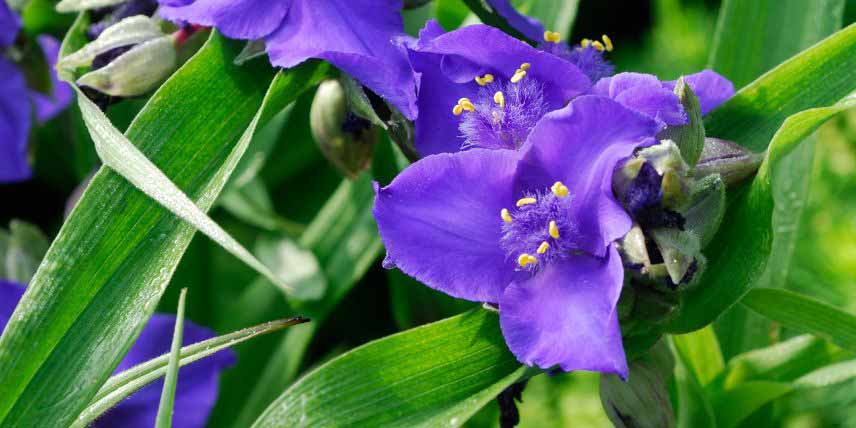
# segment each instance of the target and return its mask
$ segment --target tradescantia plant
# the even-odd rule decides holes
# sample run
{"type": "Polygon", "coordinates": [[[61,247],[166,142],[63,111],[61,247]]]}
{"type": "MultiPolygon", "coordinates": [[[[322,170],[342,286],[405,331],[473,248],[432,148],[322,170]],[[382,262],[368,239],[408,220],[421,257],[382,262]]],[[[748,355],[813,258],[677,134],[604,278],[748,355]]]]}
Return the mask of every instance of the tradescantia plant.
{"type": "MultiPolygon", "coordinates": [[[[14,221],[0,239],[0,426],[317,427],[573,426],[581,420],[545,416],[528,404],[546,398],[551,409],[568,400],[558,392],[543,395],[542,386],[574,382],[574,403],[597,401],[595,427],[696,427],[785,426],[792,413],[788,399],[853,386],[856,316],[786,286],[798,225],[808,196],[815,130],[855,104],[856,27],[848,24],[844,0],[796,2],[784,8],[772,1],[723,0],[714,39],[701,49],[711,62],[663,66],[661,79],[647,66],[629,68],[623,33],[568,43],[578,9],[584,15],[587,1],[436,0],[432,1],[198,0],[34,0],[0,3],[0,113],[0,180],[7,183],[71,174],[62,198],[68,214],[43,209],[61,228],[14,221]],[[47,146],[56,135],[76,142],[72,147],[47,146]],[[65,34],[61,49],[46,33],[65,34]],[[581,372],[593,372],[598,380],[585,384],[581,372]]],[[[666,0],[653,2],[663,21],[653,31],[671,32],[692,15],[666,0]]],[[[690,48],[676,41],[657,60],[690,48]]]]}

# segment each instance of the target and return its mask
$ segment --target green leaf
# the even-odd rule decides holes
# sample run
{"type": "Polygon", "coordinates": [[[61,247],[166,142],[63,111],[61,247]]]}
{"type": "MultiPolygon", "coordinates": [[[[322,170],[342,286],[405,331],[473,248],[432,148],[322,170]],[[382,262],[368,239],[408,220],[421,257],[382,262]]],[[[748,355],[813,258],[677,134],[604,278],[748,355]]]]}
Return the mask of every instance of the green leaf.
{"type": "MultiPolygon", "coordinates": [[[[833,33],[841,27],[845,0],[823,0],[806,2],[798,0],[761,0],[753,1],[736,0],[723,2],[721,9],[710,62],[711,67],[723,74],[739,87],[747,84],[782,61],[833,33]]],[[[758,278],[755,286],[782,287],[788,274],[795,240],[799,230],[801,216],[810,192],[809,182],[814,150],[814,139],[810,136],[807,141],[783,160],[778,173],[773,175],[773,198],[776,207],[772,219],[773,239],[765,272],[758,278]]],[[[768,322],[739,306],[735,306],[725,313],[716,324],[724,355],[728,358],[738,353],[769,344],[770,331],[773,327],[768,322]]],[[[819,81],[827,78],[823,73],[811,78],[819,81]]]]}
{"type": "Polygon", "coordinates": [[[680,353],[676,352],[677,356],[674,375],[677,399],[677,423],[678,428],[717,428],[712,408],[710,403],[693,371],[689,368],[684,360],[684,356],[680,353]]]}
{"type": "MultiPolygon", "coordinates": [[[[143,387],[165,375],[170,361],[171,354],[166,354],[140,364],[111,377],[98,392],[89,405],[78,417],[70,428],[84,428],[106,411],[143,387]]],[[[179,364],[182,367],[259,336],[271,333],[291,326],[309,321],[305,318],[293,318],[269,322],[203,341],[181,348],[179,364]]]]}
{"type": "MultiPolygon", "coordinates": [[[[856,98],[847,98],[829,107],[815,108],[794,114],[785,121],[773,137],[765,158],[755,178],[747,188],[738,190],[732,200],[724,221],[711,243],[705,250],[709,262],[699,286],[682,294],[680,311],[667,327],[670,332],[689,332],[705,326],[736,302],[752,287],[763,272],[769,256],[773,237],[771,220],[774,206],[771,184],[771,175],[778,162],[824,122],[839,113],[856,105],[856,98]]],[[[850,44],[856,44],[856,26],[851,26],[819,45],[773,71],[748,88],[752,89],[759,82],[767,84],[769,80],[779,80],[782,70],[794,71],[791,64],[812,56],[817,49],[825,49],[827,43],[836,43],[842,40],[843,35],[849,35],[850,44]]],[[[737,101],[753,91],[737,94],[737,101]]],[[[850,55],[856,61],[856,45],[850,55]]],[[[826,76],[826,80],[836,80],[834,76],[826,76]]],[[[750,140],[737,141],[745,143],[750,140]]]]}
{"type": "Polygon", "coordinates": [[[172,417],[174,410],[175,393],[178,380],[178,371],[180,364],[181,347],[183,339],[183,332],[185,305],[187,290],[185,287],[180,293],[178,306],[176,314],[176,319],[168,364],[166,368],[165,379],[157,414],[155,428],[170,428],[172,425],[172,417]]]}
{"type": "Polygon", "coordinates": [[[507,349],[498,325],[498,316],[492,312],[478,309],[458,316],[374,341],[338,357],[308,374],[282,394],[252,426],[258,428],[305,426],[320,427],[369,426],[400,427],[458,427],[503,389],[521,378],[525,371],[507,349]]]}
{"type": "MultiPolygon", "coordinates": [[[[219,425],[240,428],[248,427],[258,416],[294,379],[317,329],[379,256],[382,247],[371,211],[374,198],[370,177],[364,173],[355,181],[343,180],[297,242],[298,247],[313,251],[327,283],[327,289],[322,299],[315,301],[293,302],[291,310],[311,318],[317,322],[297,329],[289,330],[279,342],[261,370],[258,366],[238,367],[238,374],[232,375],[227,373],[227,379],[234,379],[234,386],[222,391],[221,409],[215,409],[215,419],[219,425]]],[[[240,308],[251,307],[259,314],[274,306],[280,295],[262,279],[251,285],[235,304],[235,309],[226,311],[230,313],[241,312],[240,308]]]]}
{"type": "Polygon", "coordinates": [[[705,386],[713,380],[724,368],[724,363],[717,339],[714,333],[712,326],[707,327],[691,333],[680,335],[676,335],[672,337],[675,348],[687,368],[691,371],[695,378],[701,386],[705,386]]]}
{"type": "MultiPolygon", "coordinates": [[[[49,250],[0,341],[0,426],[68,426],[88,403],[125,354],[153,311],[195,230],[165,210],[109,168],[104,168],[94,177],[49,250]]],[[[204,211],[210,207],[241,155],[237,143],[263,102],[273,71],[262,62],[236,67],[231,63],[241,46],[214,34],[200,51],[179,70],[153,96],[128,129],[126,136],[204,211]]],[[[317,62],[282,75],[270,98],[262,123],[316,80],[317,62]]],[[[67,53],[81,45],[85,17],[81,16],[65,41],[63,51],[67,53]]]]}
{"type": "MultiPolygon", "coordinates": [[[[109,120],[97,106],[75,87],[79,106],[100,158],[104,164],[114,170],[140,190],[178,217],[190,224],[248,265],[268,278],[286,293],[291,294],[304,293],[290,285],[270,270],[216,223],[183,192],[152,162],[111,124],[109,120]]],[[[247,147],[260,117],[261,109],[235,147],[237,153],[243,154],[247,147]]]]}
{"type": "Polygon", "coordinates": [[[759,75],[795,53],[797,49],[805,48],[840,27],[842,19],[844,0],[815,0],[806,2],[802,0],[724,0],[721,8],[709,64],[717,71],[726,76],[738,87],[746,85],[759,75]]]}
{"type": "Polygon", "coordinates": [[[752,381],[715,395],[711,396],[711,403],[716,419],[716,428],[735,428],[745,419],[765,404],[793,391],[793,387],[786,383],[762,381],[752,381]]]}
{"type": "Polygon", "coordinates": [[[720,389],[727,389],[748,381],[759,380],[786,382],[791,382],[823,366],[836,363],[847,357],[848,353],[840,348],[824,340],[811,335],[801,335],[771,346],[750,351],[736,356],[729,361],[723,374],[717,382],[720,389]]]}
{"type": "Polygon", "coordinates": [[[795,330],[813,334],[826,339],[839,346],[852,352],[856,352],[856,316],[852,315],[832,306],[809,297],[785,290],[758,288],[748,292],[741,302],[745,306],[763,316],[795,330]]]}

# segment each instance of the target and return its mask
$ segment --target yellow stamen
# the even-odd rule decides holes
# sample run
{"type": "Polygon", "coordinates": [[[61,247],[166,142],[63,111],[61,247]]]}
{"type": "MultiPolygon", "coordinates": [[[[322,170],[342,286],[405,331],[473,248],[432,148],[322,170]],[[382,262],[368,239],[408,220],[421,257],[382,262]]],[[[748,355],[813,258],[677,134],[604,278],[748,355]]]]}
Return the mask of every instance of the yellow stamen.
{"type": "Polygon", "coordinates": [[[512,217],[511,217],[509,212],[507,209],[503,208],[501,211],[501,217],[503,221],[507,223],[511,223],[512,221],[512,217]]]}
{"type": "Polygon", "coordinates": [[[545,241],[541,243],[537,250],[537,253],[540,254],[545,254],[548,249],[549,249],[549,245],[548,242],[545,241]]]}
{"type": "Polygon", "coordinates": [[[543,36],[545,41],[548,42],[554,43],[558,43],[561,41],[561,37],[560,33],[551,31],[545,31],[543,36]]]}
{"type": "Polygon", "coordinates": [[[580,45],[584,48],[588,47],[591,44],[591,40],[586,38],[584,38],[583,40],[582,38],[580,45]]]}
{"type": "Polygon", "coordinates": [[[557,226],[555,221],[550,221],[549,226],[549,234],[552,238],[557,239],[559,238],[559,230],[557,226]]]}
{"type": "Polygon", "coordinates": [[[463,111],[463,107],[459,104],[458,104],[454,106],[452,111],[455,116],[457,116],[461,115],[463,111]]]}
{"type": "Polygon", "coordinates": [[[528,197],[520,199],[516,202],[516,207],[521,207],[526,205],[533,204],[537,202],[536,198],[532,197],[528,197]]]}
{"type": "Polygon", "coordinates": [[[499,105],[501,107],[505,107],[505,100],[504,95],[501,91],[497,91],[494,95],[493,99],[495,103],[499,105]]]}
{"type": "Polygon", "coordinates": [[[531,64],[529,63],[524,63],[520,65],[519,69],[522,70],[527,71],[531,68],[531,64]]]}
{"type": "Polygon", "coordinates": [[[605,50],[605,48],[603,44],[599,41],[595,41],[597,40],[593,41],[592,40],[591,44],[594,48],[601,52],[605,50]]]}
{"type": "Polygon", "coordinates": [[[610,52],[613,51],[614,46],[610,38],[606,35],[602,35],[602,39],[606,49],[606,51],[610,52]]]}
{"type": "Polygon", "coordinates": [[[485,86],[490,83],[494,82],[494,76],[491,74],[486,74],[483,76],[477,76],[475,77],[475,81],[481,86],[485,86]]]}
{"type": "Polygon", "coordinates": [[[473,103],[469,101],[467,101],[460,104],[464,110],[471,112],[475,111],[475,107],[473,103]]]}
{"type": "Polygon", "coordinates": [[[562,182],[558,181],[551,186],[551,190],[555,196],[560,197],[558,198],[563,198],[569,195],[569,189],[562,182]]]}
{"type": "Polygon", "coordinates": [[[521,69],[518,69],[511,78],[510,81],[513,83],[517,83],[521,80],[526,76],[526,71],[521,69]]]}
{"type": "Polygon", "coordinates": [[[522,253],[518,258],[518,263],[520,267],[525,267],[529,264],[537,264],[538,261],[537,258],[526,253],[522,253]]]}

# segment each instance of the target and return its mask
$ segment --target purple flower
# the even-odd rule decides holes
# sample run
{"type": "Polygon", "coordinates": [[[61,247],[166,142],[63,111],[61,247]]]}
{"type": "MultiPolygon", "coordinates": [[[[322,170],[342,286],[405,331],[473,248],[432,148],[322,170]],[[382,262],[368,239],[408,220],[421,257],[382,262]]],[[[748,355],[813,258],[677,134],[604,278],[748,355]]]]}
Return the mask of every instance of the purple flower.
{"type": "Polygon", "coordinates": [[[16,65],[2,56],[2,51],[13,44],[20,29],[20,20],[4,1],[0,6],[0,183],[18,181],[28,179],[31,173],[27,155],[27,141],[32,120],[31,116],[34,110],[37,121],[42,122],[49,120],[65,108],[71,100],[72,90],[66,83],[60,81],[53,70],[59,51],[59,41],[49,36],[39,36],[37,40],[48,61],[52,77],[52,92],[50,96],[28,89],[25,77],[16,65]]]}
{"type": "MultiPolygon", "coordinates": [[[[610,97],[625,106],[638,111],[652,118],[665,125],[681,125],[687,122],[687,115],[673,91],[676,81],[662,82],[655,76],[647,74],[635,73],[621,73],[614,76],[602,79],[596,83],[592,89],[592,94],[610,97]]],[[[687,83],[699,99],[702,115],[706,114],[734,95],[733,85],[727,79],[711,70],[704,71],[683,77],[687,83]]]]}
{"type": "Polygon", "coordinates": [[[417,103],[420,114],[415,122],[415,143],[417,151],[423,156],[474,147],[491,148],[519,148],[540,118],[546,113],[563,107],[575,97],[589,90],[591,82],[578,67],[554,55],[541,51],[507,35],[498,29],[484,25],[469,26],[447,33],[434,21],[429,21],[420,33],[419,40],[409,46],[411,64],[418,77],[417,103]]]}
{"type": "MultiPolygon", "coordinates": [[[[204,427],[217,398],[220,371],[234,364],[235,356],[231,350],[225,350],[180,369],[175,399],[175,411],[173,417],[173,426],[177,428],[199,428],[204,427]]],[[[151,428],[155,423],[163,381],[159,380],[143,388],[99,418],[95,426],[103,428],[151,428]]],[[[169,352],[176,319],[171,315],[154,314],[138,338],[116,370],[117,373],[169,352]]],[[[15,307],[25,291],[24,287],[16,283],[0,280],[0,333],[9,320],[15,307]]],[[[184,344],[194,343],[214,337],[216,333],[185,320],[184,329],[184,344]]]]}
{"type": "Polygon", "coordinates": [[[616,310],[623,282],[623,266],[613,242],[628,232],[633,222],[612,193],[612,175],[617,163],[630,156],[637,147],[653,144],[661,124],[606,97],[580,96],[567,107],[547,114],[539,121],[520,150],[474,148],[466,151],[429,155],[405,169],[388,187],[376,188],[374,214],[388,255],[384,266],[395,266],[432,288],[468,300],[498,303],[501,327],[508,346],[521,362],[543,368],[558,366],[565,370],[590,370],[628,375],[616,310]]]}
{"type": "Polygon", "coordinates": [[[404,35],[400,0],[271,0],[261,3],[254,0],[161,0],[160,14],[170,20],[214,27],[230,38],[251,40],[263,38],[272,65],[289,68],[312,58],[325,60],[351,75],[373,91],[394,105],[407,117],[413,119],[416,115],[414,75],[408,64],[405,52],[397,40],[404,35]]]}

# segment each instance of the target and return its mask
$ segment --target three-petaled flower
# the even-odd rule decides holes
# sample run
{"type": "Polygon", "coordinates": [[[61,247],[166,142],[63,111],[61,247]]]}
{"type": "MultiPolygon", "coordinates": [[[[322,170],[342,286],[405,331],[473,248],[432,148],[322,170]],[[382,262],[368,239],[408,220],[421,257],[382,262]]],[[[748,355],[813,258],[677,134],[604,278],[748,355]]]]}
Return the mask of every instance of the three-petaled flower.
{"type": "Polygon", "coordinates": [[[540,120],[519,150],[474,148],[466,151],[428,156],[408,167],[385,188],[377,188],[374,212],[387,253],[386,266],[395,266],[432,288],[462,299],[498,303],[501,328],[509,347],[522,363],[548,368],[558,366],[565,370],[591,370],[628,375],[616,310],[625,272],[614,242],[628,232],[633,222],[612,193],[612,175],[617,163],[630,156],[637,147],[653,144],[662,124],[605,96],[580,96],[563,109],[549,113],[540,120]]]}

